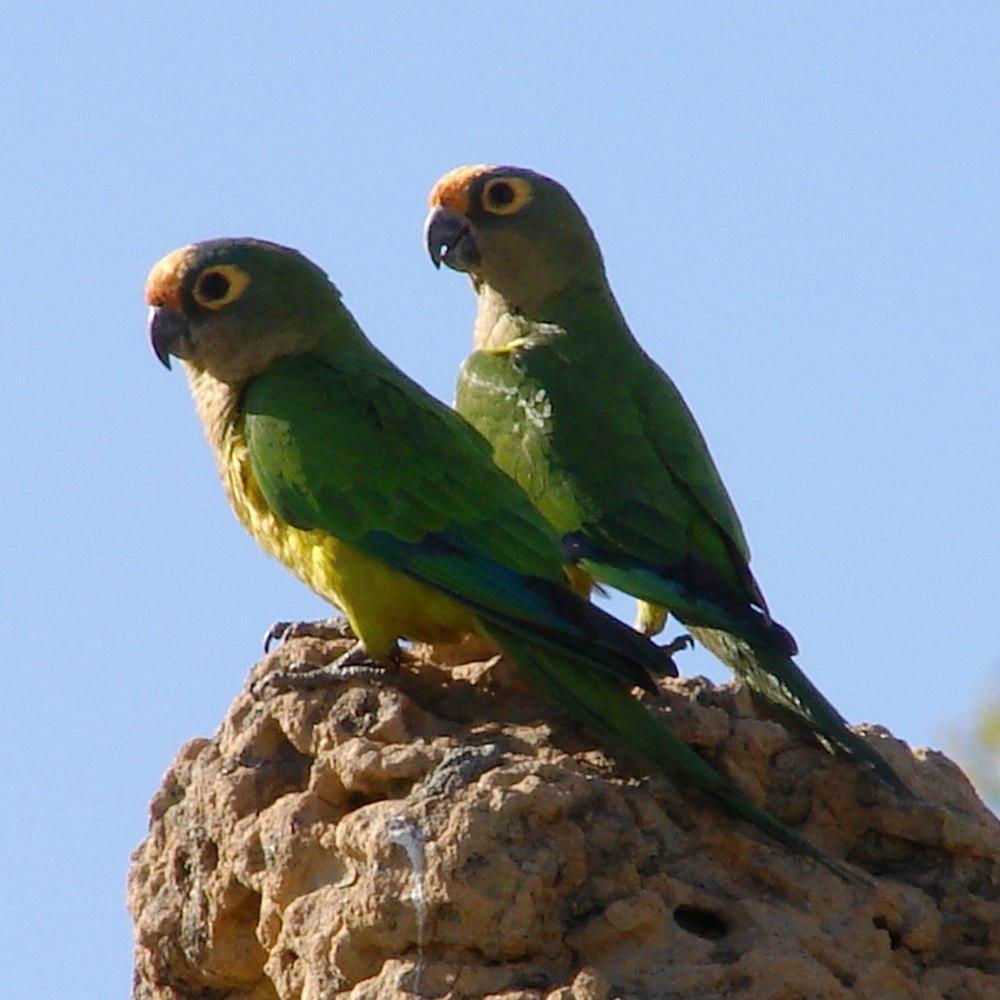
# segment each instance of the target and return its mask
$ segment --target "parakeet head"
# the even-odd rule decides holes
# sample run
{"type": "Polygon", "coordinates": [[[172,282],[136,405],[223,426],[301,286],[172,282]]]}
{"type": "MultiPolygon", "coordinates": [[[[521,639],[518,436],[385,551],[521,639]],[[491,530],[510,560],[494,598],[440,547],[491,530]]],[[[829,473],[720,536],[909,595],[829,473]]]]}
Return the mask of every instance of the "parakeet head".
{"type": "Polygon", "coordinates": [[[554,180],[524,168],[501,166],[463,166],[443,176],[433,187],[429,199],[431,210],[425,225],[426,244],[433,263],[469,273],[477,287],[485,284],[500,294],[512,307],[528,312],[537,305],[579,285],[596,284],[605,288],[606,280],[600,251],[586,218],[566,189],[554,180]]]}
{"type": "Polygon", "coordinates": [[[237,383],[265,371],[278,357],[309,352],[330,332],[322,317],[332,316],[331,309],[339,309],[339,294],[322,270],[294,250],[273,243],[248,238],[212,240],[183,247],[167,255],[152,268],[146,283],[146,298],[150,308],[149,332],[155,354],[168,369],[173,354],[195,369],[206,371],[223,382],[237,383]]]}

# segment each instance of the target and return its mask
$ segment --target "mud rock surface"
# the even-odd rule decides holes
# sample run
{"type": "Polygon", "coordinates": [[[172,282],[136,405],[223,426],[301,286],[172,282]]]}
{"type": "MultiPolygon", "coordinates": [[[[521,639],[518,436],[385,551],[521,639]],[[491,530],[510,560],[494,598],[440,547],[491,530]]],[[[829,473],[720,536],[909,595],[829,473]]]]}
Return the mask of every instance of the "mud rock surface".
{"type": "Polygon", "coordinates": [[[613,998],[709,998],[965,1000],[1000,996],[1000,828],[957,767],[937,752],[910,750],[876,726],[865,731],[919,796],[915,802],[898,802],[867,774],[757,714],[742,689],[695,680],[665,681],[656,709],[759,804],[871,878],[874,885],[848,884],[811,861],[790,854],[691,789],[678,787],[574,724],[524,685],[513,667],[494,661],[446,667],[417,656],[383,680],[363,675],[315,690],[277,693],[260,682],[293,661],[329,661],[344,645],[297,638],[258,664],[215,736],[182,746],[151,804],[150,834],[134,853],[128,895],[136,934],[135,998],[246,1000],[433,997],[520,1000],[609,1000],[613,998]]]}

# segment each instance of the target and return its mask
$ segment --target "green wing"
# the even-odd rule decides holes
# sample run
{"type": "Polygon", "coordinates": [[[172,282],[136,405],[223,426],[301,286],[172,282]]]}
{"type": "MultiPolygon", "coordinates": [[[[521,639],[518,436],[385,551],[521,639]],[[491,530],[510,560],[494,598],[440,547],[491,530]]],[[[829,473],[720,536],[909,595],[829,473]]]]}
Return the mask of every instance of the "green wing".
{"type": "MultiPolygon", "coordinates": [[[[626,329],[613,339],[595,333],[592,326],[574,326],[572,337],[552,325],[510,352],[476,352],[468,358],[459,377],[457,409],[493,443],[496,462],[519,482],[545,516],[569,539],[574,560],[589,559],[599,578],[621,587],[612,577],[624,573],[652,579],[651,593],[639,595],[708,626],[725,627],[740,619],[755,633],[758,628],[751,604],[763,609],[763,598],[749,570],[743,532],[698,428],[672,382],[645,356],[626,329]],[[575,542],[586,539],[587,552],[576,551],[575,542]]],[[[635,594],[633,585],[621,588],[635,594]]]]}
{"type": "Polygon", "coordinates": [[[558,536],[533,507],[515,483],[493,465],[487,443],[468,424],[383,360],[361,367],[335,365],[316,355],[282,359],[247,387],[243,401],[246,434],[254,472],[269,503],[286,521],[300,528],[323,530],[470,607],[480,617],[582,657],[628,683],[650,685],[646,670],[663,672],[663,658],[654,645],[637,640],[634,632],[573,594],[564,584],[562,552],[558,536]]]}
{"type": "Polygon", "coordinates": [[[649,444],[669,477],[687,494],[689,500],[729,541],[733,549],[747,562],[750,558],[750,551],[734,506],[726,490],[701,432],[690,410],[669,376],[637,346],[641,354],[638,371],[630,386],[636,414],[644,438],[649,444]]]}
{"type": "Polygon", "coordinates": [[[315,355],[281,359],[265,374],[253,380],[244,394],[243,408],[255,471],[279,511],[298,527],[322,528],[357,546],[370,532],[387,532],[406,542],[419,542],[426,534],[461,528],[462,539],[469,548],[526,573],[556,580],[561,578],[551,531],[542,523],[511,479],[490,468],[488,448],[478,435],[407,380],[393,377],[395,373],[334,367],[315,355]]]}

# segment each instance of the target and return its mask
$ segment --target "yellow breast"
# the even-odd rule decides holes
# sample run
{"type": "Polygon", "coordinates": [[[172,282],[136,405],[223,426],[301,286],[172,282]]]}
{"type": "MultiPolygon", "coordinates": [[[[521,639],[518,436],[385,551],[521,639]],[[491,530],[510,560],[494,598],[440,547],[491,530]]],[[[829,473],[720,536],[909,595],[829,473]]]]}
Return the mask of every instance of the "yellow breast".
{"type": "Polygon", "coordinates": [[[226,490],[236,515],[262,548],[279,560],[322,597],[340,608],[347,616],[356,635],[375,659],[389,655],[399,637],[426,642],[457,642],[470,633],[477,631],[475,620],[466,608],[370,557],[350,545],[320,530],[305,531],[291,526],[275,515],[268,505],[253,474],[244,437],[235,427],[226,448],[224,478],[226,490]]]}
{"type": "Polygon", "coordinates": [[[196,403],[219,467],[226,493],[238,518],[264,550],[279,560],[319,595],[342,610],[374,659],[384,659],[393,649],[398,637],[432,643],[455,643],[478,630],[475,620],[465,607],[394,570],[326,532],[300,530],[286,523],[271,510],[254,476],[234,393],[206,374],[187,369],[196,403]]]}

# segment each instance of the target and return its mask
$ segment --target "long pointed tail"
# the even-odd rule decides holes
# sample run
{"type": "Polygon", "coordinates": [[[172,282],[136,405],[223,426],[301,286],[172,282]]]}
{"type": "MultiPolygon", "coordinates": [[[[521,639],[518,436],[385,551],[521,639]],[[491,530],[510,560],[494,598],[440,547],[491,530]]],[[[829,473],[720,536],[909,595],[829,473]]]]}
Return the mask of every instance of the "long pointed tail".
{"type": "Polygon", "coordinates": [[[484,628],[506,652],[560,703],[580,720],[613,737],[626,747],[641,754],[667,774],[702,788],[733,811],[791,850],[809,856],[842,878],[855,882],[869,881],[842,864],[829,858],[807,840],[758,807],[658,719],[626,689],[607,674],[569,655],[556,653],[492,623],[483,623],[484,628]]]}
{"type": "Polygon", "coordinates": [[[913,793],[883,757],[850,729],[846,721],[788,655],[753,648],[749,643],[723,631],[701,627],[689,627],[690,634],[738,674],[752,691],[819,735],[836,749],[856,760],[870,765],[882,781],[904,798],[913,798],[913,793]]]}

